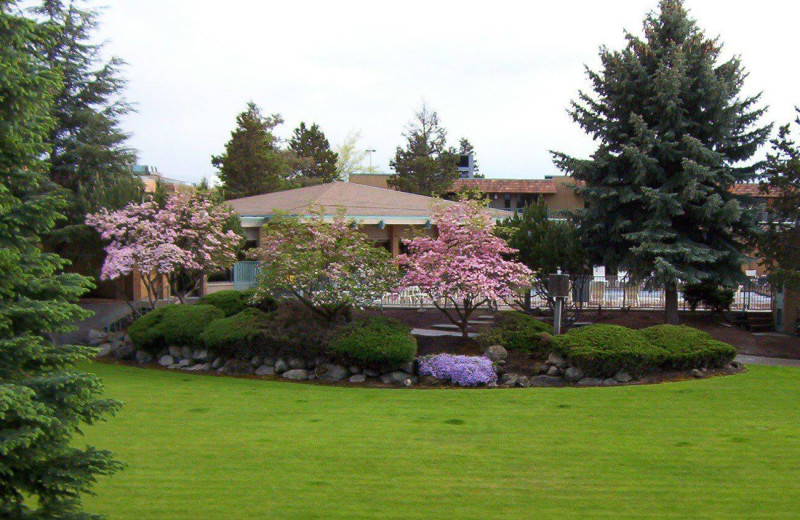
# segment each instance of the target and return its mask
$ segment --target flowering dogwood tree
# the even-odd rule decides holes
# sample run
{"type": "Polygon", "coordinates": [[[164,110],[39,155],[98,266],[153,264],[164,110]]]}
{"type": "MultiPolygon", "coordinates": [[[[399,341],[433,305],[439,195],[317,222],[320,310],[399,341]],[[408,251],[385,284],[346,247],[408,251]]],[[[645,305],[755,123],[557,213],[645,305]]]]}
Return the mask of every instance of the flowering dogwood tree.
{"type": "Polygon", "coordinates": [[[295,298],[331,324],[349,308],[363,308],[393,289],[399,280],[397,269],[388,251],[375,245],[340,212],[332,219],[325,219],[322,211],[310,208],[309,215],[301,219],[279,214],[275,215],[262,230],[261,245],[252,255],[261,262],[256,298],[271,295],[278,299],[295,298]]]}
{"type": "Polygon", "coordinates": [[[406,271],[400,285],[401,289],[416,287],[431,298],[438,309],[444,313],[451,322],[459,327],[465,340],[468,338],[468,321],[471,314],[480,306],[493,301],[506,301],[512,298],[521,290],[528,287],[533,273],[523,264],[505,259],[517,251],[493,234],[494,221],[480,201],[466,201],[436,208],[433,217],[438,230],[438,237],[419,236],[407,241],[408,253],[398,257],[398,262],[406,271]]]}
{"type": "Polygon", "coordinates": [[[101,280],[112,280],[138,271],[146,288],[150,304],[154,306],[158,296],[158,288],[163,278],[167,280],[174,295],[183,303],[186,295],[195,290],[205,274],[230,267],[235,261],[243,237],[226,228],[232,216],[232,210],[227,206],[216,203],[203,193],[191,194],[177,193],[169,196],[162,207],[154,199],[139,203],[130,203],[121,210],[110,212],[105,209],[87,216],[87,224],[96,229],[109,244],[105,248],[107,256],[101,270],[101,280]]]}

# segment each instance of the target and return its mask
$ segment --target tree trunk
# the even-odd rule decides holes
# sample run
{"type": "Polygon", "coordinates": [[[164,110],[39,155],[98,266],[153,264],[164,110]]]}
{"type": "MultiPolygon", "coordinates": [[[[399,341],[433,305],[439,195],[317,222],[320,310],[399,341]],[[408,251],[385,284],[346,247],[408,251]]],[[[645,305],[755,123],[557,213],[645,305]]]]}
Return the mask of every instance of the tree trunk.
{"type": "Polygon", "coordinates": [[[665,323],[675,325],[679,324],[677,289],[677,284],[674,282],[669,282],[665,284],[664,292],[665,290],[665,323]]]}

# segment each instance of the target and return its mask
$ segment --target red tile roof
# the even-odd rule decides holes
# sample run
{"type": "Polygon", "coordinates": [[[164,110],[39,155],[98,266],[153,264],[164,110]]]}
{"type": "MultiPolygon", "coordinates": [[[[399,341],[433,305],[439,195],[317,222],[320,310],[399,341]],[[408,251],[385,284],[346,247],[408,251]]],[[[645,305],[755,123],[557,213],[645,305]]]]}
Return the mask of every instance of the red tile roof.
{"type": "Polygon", "coordinates": [[[730,192],[735,195],[766,198],[779,198],[779,193],[777,190],[771,189],[765,193],[760,191],[760,184],[756,183],[744,183],[740,184],[735,184],[730,188],[730,192]]]}
{"type": "Polygon", "coordinates": [[[517,193],[540,194],[553,194],[557,192],[556,181],[547,179],[457,179],[453,186],[453,191],[460,191],[466,189],[474,189],[486,193],[517,193]]]}

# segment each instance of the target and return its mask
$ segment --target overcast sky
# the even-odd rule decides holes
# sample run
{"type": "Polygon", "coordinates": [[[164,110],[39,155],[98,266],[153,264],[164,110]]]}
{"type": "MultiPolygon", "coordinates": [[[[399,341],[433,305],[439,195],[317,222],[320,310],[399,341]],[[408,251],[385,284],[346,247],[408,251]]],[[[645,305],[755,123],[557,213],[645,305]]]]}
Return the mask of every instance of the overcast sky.
{"type": "MultiPolygon", "coordinates": [[[[438,112],[453,146],[462,135],[474,143],[482,173],[493,178],[537,178],[556,173],[548,149],[588,156],[593,144],[568,117],[564,110],[579,88],[587,87],[582,66],[597,67],[599,46],[623,47],[623,28],[639,34],[644,15],[656,6],[658,0],[568,0],[557,2],[435,2],[268,1],[109,0],[89,4],[105,7],[98,38],[107,40],[106,53],[126,59],[127,97],[139,110],[123,120],[142,164],[156,165],[164,175],[192,182],[215,173],[209,157],[222,151],[238,114],[252,98],[266,113],[281,113],[286,121],[277,132],[287,139],[300,121],[319,123],[333,145],[340,143],[351,129],[361,131],[363,148],[375,148],[373,163],[385,172],[406,126],[423,99],[438,112]]],[[[769,119],[784,123],[793,117],[793,106],[800,103],[800,73],[796,63],[798,3],[786,1],[687,0],[688,8],[708,34],[721,36],[727,55],[740,54],[750,75],[746,88],[748,93],[763,91],[769,119]]]]}

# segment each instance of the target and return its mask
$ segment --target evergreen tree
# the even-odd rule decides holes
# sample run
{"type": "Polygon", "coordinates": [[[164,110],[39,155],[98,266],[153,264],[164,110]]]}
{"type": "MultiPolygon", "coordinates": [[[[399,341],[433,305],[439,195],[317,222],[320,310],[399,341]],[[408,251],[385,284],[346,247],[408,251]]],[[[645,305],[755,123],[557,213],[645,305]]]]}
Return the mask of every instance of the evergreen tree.
{"type": "Polygon", "coordinates": [[[677,323],[677,288],[679,282],[730,285],[742,277],[744,238],[754,226],[754,213],[740,206],[729,191],[732,184],[751,179],[757,166],[741,164],[751,158],[770,133],[770,126],[757,126],[764,109],[758,107],[760,96],[741,97],[741,89],[746,76],[737,57],[721,63],[719,40],[707,38],[687,13],[681,0],[661,0],[658,11],[649,14],[644,23],[644,38],[627,34],[627,46],[619,52],[601,48],[602,71],[587,70],[595,96],[581,92],[569,111],[573,119],[600,144],[590,159],[582,160],[554,152],[556,165],[586,185],[579,189],[588,205],[584,216],[591,248],[600,263],[629,271],[632,276],[665,286],[666,322],[677,323]]]}
{"type": "Polygon", "coordinates": [[[423,103],[420,111],[415,114],[415,118],[404,135],[407,140],[406,149],[397,147],[395,158],[389,164],[395,172],[388,180],[388,185],[401,191],[431,196],[441,195],[449,191],[455,180],[459,178],[457,167],[458,159],[455,149],[446,147],[446,131],[440,124],[438,114],[430,109],[423,103]]]}
{"type": "Polygon", "coordinates": [[[98,398],[103,388],[97,376],[74,371],[74,364],[95,354],[95,348],[68,345],[56,346],[50,339],[53,334],[71,329],[73,322],[88,316],[74,301],[92,285],[88,278],[61,272],[67,261],[42,249],[40,235],[50,232],[64,204],[45,175],[47,165],[40,160],[48,151],[47,139],[53,127],[52,105],[59,88],[58,76],[44,59],[41,46],[45,38],[41,25],[23,16],[14,2],[0,0],[0,128],[0,249],[0,297],[0,518],[93,518],[81,512],[80,499],[99,475],[109,474],[120,467],[108,452],[89,447],[78,449],[72,439],[84,424],[90,424],[118,407],[118,403],[98,398]]]}
{"type": "Polygon", "coordinates": [[[308,127],[302,122],[294,131],[293,136],[289,143],[289,148],[294,154],[297,160],[294,170],[294,176],[302,185],[333,182],[340,179],[337,167],[337,154],[331,150],[327,138],[316,123],[308,127]]]}
{"type": "Polygon", "coordinates": [[[225,144],[225,152],[212,158],[212,164],[219,169],[219,176],[226,198],[230,199],[278,191],[285,187],[290,165],[285,151],[279,148],[279,139],[273,133],[274,128],[284,122],[279,113],[265,117],[258,106],[252,101],[247,103],[247,109],[236,117],[236,127],[231,134],[231,139],[225,144]]]}
{"type": "MultiPolygon", "coordinates": [[[[761,193],[770,196],[765,229],[757,235],[756,243],[758,250],[763,258],[763,264],[769,269],[771,281],[777,286],[784,286],[791,289],[800,288],[800,148],[791,136],[791,127],[787,124],[779,129],[778,136],[772,142],[772,148],[766,157],[761,184],[761,193]]],[[[794,122],[800,128],[800,116],[794,122]]]]}
{"type": "Polygon", "coordinates": [[[100,58],[102,46],[91,42],[98,24],[96,11],[80,9],[73,1],[45,0],[36,11],[51,32],[43,47],[47,61],[62,77],[61,87],[56,95],[53,106],[54,124],[48,137],[49,151],[49,178],[65,189],[66,207],[64,211],[66,219],[50,233],[47,240],[49,248],[73,261],[73,270],[89,275],[97,275],[104,256],[101,243],[96,233],[84,224],[86,214],[104,207],[115,209],[141,197],[143,185],[131,171],[137,155],[127,144],[129,134],[120,129],[120,118],[133,109],[120,95],[126,83],[119,72],[124,62],[116,57],[104,62],[100,58]]]}

